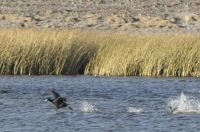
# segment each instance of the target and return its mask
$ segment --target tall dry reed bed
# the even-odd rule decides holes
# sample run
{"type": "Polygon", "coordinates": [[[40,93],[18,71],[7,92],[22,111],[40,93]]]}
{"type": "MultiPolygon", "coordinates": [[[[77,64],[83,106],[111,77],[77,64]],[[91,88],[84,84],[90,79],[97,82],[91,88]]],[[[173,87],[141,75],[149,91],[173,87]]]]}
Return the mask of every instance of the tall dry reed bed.
{"type": "Polygon", "coordinates": [[[74,74],[83,73],[85,68],[92,56],[94,56],[97,46],[96,47],[91,38],[89,42],[86,38],[92,37],[94,35],[86,33],[84,34],[78,31],[59,31],[41,30],[43,31],[35,30],[5,30],[0,32],[0,74],[46,74],[44,75],[51,74],[74,74]]]}
{"type": "Polygon", "coordinates": [[[17,29],[19,30],[4,30],[0,31],[0,74],[52,74],[56,75],[61,74],[66,74],[70,75],[75,74],[103,75],[108,76],[185,76],[200,76],[200,39],[199,35],[178,34],[176,35],[136,35],[114,34],[107,34],[92,32],[85,32],[77,30],[68,31],[36,30],[31,29],[27,30],[17,29]]]}

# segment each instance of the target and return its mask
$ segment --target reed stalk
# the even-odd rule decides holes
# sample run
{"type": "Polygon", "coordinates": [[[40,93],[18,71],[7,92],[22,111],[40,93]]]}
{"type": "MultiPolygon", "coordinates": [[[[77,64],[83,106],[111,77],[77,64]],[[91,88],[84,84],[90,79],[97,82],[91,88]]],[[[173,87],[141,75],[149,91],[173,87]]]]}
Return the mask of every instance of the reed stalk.
{"type": "Polygon", "coordinates": [[[58,75],[62,74],[67,75],[81,74],[107,76],[200,76],[200,39],[199,35],[188,34],[164,35],[136,35],[118,34],[76,30],[45,30],[27,29],[5,30],[0,30],[0,74],[23,75],[23,74],[32,75],[58,75]]]}

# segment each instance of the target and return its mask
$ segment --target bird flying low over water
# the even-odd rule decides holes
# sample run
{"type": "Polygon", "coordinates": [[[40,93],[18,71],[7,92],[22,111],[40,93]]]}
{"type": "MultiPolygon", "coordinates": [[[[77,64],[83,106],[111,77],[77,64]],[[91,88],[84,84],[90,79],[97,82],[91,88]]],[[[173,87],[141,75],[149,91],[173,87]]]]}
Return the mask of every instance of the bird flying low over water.
{"type": "Polygon", "coordinates": [[[49,98],[45,99],[45,102],[49,102],[48,101],[52,103],[59,109],[60,108],[67,107],[71,110],[73,110],[69,105],[68,103],[67,105],[67,99],[64,97],[62,97],[56,92],[55,91],[53,88],[51,91],[54,97],[55,98],[49,98]]]}

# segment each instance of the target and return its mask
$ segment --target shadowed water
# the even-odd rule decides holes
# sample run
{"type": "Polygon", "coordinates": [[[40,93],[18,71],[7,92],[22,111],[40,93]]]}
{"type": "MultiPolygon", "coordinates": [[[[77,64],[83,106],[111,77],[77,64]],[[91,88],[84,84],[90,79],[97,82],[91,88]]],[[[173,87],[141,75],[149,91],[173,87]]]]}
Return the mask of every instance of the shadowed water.
{"type": "Polygon", "coordinates": [[[166,132],[197,132],[200,128],[200,108],[198,108],[200,96],[200,78],[153,78],[127,77],[121,78],[82,76],[0,76],[0,130],[3,131],[19,132],[24,131],[48,131],[52,132],[57,131],[82,132],[86,132],[90,131],[95,132],[103,131],[118,132],[166,132]],[[50,88],[53,88],[63,96],[68,98],[71,107],[74,109],[73,112],[66,108],[57,110],[54,105],[50,103],[45,103],[45,98],[52,97],[50,88]],[[170,108],[174,108],[177,112],[170,112],[170,108]]]}

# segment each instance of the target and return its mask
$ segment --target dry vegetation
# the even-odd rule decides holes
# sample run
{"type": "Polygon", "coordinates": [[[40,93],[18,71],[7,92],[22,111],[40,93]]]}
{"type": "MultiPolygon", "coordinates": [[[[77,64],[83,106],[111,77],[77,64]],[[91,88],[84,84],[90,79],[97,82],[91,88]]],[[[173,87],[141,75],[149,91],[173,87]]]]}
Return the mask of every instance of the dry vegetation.
{"type": "Polygon", "coordinates": [[[47,75],[50,74],[56,75],[63,74],[71,75],[76,74],[103,75],[108,76],[164,76],[200,76],[200,39],[199,35],[190,35],[186,34],[178,35],[137,35],[115,34],[106,34],[94,32],[85,32],[78,30],[63,31],[59,30],[35,30],[31,29],[27,30],[17,29],[19,30],[0,30],[0,74],[28,74],[32,75],[43,74],[47,75]]]}
{"type": "Polygon", "coordinates": [[[0,32],[0,43],[1,47],[0,60],[0,70],[1,74],[76,74],[84,71],[80,71],[81,67],[85,67],[93,53],[95,52],[95,47],[86,41],[81,39],[88,38],[86,34],[82,34],[82,38],[79,38],[77,31],[70,31],[72,32],[64,31],[50,31],[42,30],[44,31],[28,30],[5,30],[0,32]]]}

